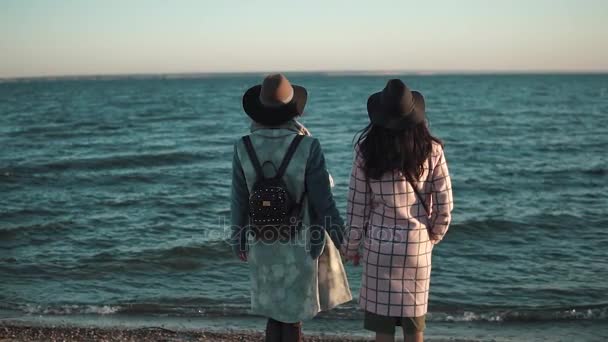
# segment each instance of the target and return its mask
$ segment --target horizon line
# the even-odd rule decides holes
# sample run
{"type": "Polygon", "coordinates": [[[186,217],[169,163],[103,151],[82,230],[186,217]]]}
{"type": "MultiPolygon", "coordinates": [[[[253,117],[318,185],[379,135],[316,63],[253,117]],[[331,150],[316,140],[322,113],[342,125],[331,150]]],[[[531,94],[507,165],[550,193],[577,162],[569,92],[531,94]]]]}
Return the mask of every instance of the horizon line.
{"type": "Polygon", "coordinates": [[[157,72],[123,73],[100,73],[62,74],[31,76],[16,76],[4,77],[0,76],[0,82],[10,82],[44,80],[100,80],[123,79],[169,79],[192,78],[200,78],[218,76],[230,76],[263,75],[280,72],[286,74],[322,74],[326,76],[382,76],[397,75],[420,76],[439,76],[448,75],[459,76],[492,75],[595,75],[608,74],[608,70],[557,70],[527,69],[501,70],[385,70],[296,70],[274,71],[201,71],[171,72],[167,73],[157,72]]]}

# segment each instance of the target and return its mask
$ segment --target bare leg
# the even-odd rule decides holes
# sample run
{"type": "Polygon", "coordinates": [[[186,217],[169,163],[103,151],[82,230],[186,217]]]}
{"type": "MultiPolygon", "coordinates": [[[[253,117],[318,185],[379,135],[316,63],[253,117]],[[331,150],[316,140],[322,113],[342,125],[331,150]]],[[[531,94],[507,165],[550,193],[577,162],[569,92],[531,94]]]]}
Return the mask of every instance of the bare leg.
{"type": "Polygon", "coordinates": [[[423,342],[423,332],[417,332],[412,334],[408,332],[407,334],[404,327],[403,329],[404,339],[405,342],[423,342]]]}
{"type": "Polygon", "coordinates": [[[378,342],[394,342],[395,340],[395,336],[391,334],[386,334],[376,333],[376,336],[375,341],[378,342]]]}

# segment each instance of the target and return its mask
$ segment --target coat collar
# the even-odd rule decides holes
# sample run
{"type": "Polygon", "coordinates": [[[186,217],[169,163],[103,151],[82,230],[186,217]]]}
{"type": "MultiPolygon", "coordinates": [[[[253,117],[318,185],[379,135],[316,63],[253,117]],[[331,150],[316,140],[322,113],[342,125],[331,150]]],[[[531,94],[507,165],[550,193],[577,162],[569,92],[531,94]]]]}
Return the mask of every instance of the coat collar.
{"type": "Polygon", "coordinates": [[[262,125],[256,122],[252,122],[250,129],[251,133],[254,134],[267,137],[280,137],[300,132],[301,128],[295,120],[291,120],[278,126],[270,127],[262,125]]]}

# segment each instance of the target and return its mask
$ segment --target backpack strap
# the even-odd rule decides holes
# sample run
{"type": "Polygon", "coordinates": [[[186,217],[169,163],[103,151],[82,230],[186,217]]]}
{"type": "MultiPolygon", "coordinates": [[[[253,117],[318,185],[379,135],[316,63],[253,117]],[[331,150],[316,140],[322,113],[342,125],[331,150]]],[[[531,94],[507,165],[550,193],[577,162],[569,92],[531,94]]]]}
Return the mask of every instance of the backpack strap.
{"type": "Polygon", "coordinates": [[[260,179],[265,179],[261,164],[260,163],[256,153],[253,147],[251,140],[249,136],[244,136],[242,139],[245,146],[251,162],[252,163],[256,173],[257,178],[260,179]]]}
{"type": "Polygon", "coordinates": [[[280,179],[282,178],[298,146],[304,137],[304,135],[296,135],[294,139],[292,141],[285,155],[277,172],[275,176],[275,178],[280,179]]]}

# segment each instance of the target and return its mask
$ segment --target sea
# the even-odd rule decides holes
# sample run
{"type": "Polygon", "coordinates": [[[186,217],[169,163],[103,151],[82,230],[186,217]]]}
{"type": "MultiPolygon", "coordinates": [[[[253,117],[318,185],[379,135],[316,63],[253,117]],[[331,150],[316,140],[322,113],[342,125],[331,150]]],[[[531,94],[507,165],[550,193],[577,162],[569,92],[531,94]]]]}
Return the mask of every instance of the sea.
{"type": "MultiPolygon", "coordinates": [[[[250,315],[248,265],[235,259],[227,243],[233,142],[249,132],[250,121],[242,109],[242,93],[262,80],[263,74],[222,74],[212,75],[9,80],[0,83],[0,322],[106,324],[157,325],[166,327],[263,330],[264,319],[250,315]]],[[[427,115],[432,133],[444,141],[455,201],[452,223],[444,241],[434,249],[427,331],[429,338],[509,341],[536,340],[591,341],[608,339],[608,74],[542,74],[416,75],[297,73],[287,75],[293,83],[307,87],[309,98],[301,121],[320,142],[335,183],[334,194],[339,209],[345,214],[348,183],[353,155],[353,137],[369,123],[365,105],[369,95],[382,89],[389,78],[399,78],[426,97],[427,115]]],[[[362,328],[362,315],[355,300],[305,323],[305,331],[313,333],[372,336],[362,328]]],[[[355,298],[360,287],[361,267],[345,266],[355,298]]]]}

